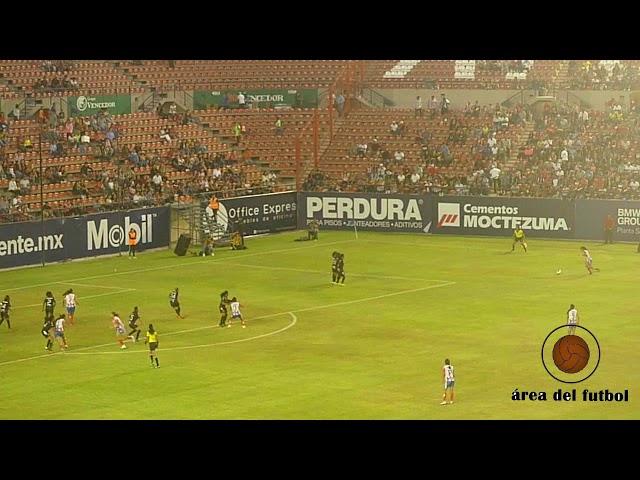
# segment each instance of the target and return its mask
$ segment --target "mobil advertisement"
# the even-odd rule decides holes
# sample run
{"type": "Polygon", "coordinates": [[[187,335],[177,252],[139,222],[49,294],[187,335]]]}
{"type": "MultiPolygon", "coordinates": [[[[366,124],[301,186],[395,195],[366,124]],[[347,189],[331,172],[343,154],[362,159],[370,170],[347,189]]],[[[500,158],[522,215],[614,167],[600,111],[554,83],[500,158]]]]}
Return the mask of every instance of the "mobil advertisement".
{"type": "Polygon", "coordinates": [[[229,198],[221,200],[217,217],[217,223],[222,226],[225,232],[235,231],[238,225],[242,226],[243,234],[252,235],[289,230],[295,230],[297,223],[297,196],[296,192],[279,193],[229,198]]]}
{"type": "Polygon", "coordinates": [[[437,205],[435,209],[433,233],[440,234],[485,235],[510,235],[516,227],[521,227],[528,236],[535,237],[560,238],[573,238],[575,229],[575,214],[573,201],[554,199],[510,198],[500,197],[449,197],[445,196],[437,198],[437,205]]]}
{"type": "Polygon", "coordinates": [[[640,242],[640,201],[610,200],[576,200],[576,230],[575,237],[579,239],[598,240],[604,241],[604,231],[607,218],[610,215],[614,222],[613,241],[640,242]]]}
{"type": "Polygon", "coordinates": [[[405,195],[354,193],[314,193],[304,192],[299,194],[298,227],[304,229],[312,220],[316,220],[322,229],[334,230],[355,229],[374,231],[428,233],[431,227],[431,200],[427,197],[405,195]]]}
{"type": "Polygon", "coordinates": [[[126,248],[127,233],[132,228],[137,234],[139,250],[169,246],[169,207],[161,207],[128,211],[110,212],[74,218],[49,219],[44,222],[28,222],[0,225],[0,269],[60,261],[116,253],[126,248]]]}

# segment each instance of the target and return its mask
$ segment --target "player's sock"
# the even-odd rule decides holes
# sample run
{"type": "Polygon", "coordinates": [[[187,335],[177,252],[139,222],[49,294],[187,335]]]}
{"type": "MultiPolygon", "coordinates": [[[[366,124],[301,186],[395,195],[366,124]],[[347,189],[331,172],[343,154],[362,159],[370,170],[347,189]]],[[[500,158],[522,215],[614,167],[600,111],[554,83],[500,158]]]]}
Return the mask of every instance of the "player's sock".
{"type": "Polygon", "coordinates": [[[160,367],[159,366],[159,362],[158,357],[155,357],[155,360],[156,366],[160,367]]]}
{"type": "Polygon", "coordinates": [[[7,321],[8,329],[11,329],[10,321],[8,318],[7,321]]]}
{"type": "Polygon", "coordinates": [[[153,367],[154,361],[153,356],[151,355],[149,356],[151,364],[153,367]]]}
{"type": "Polygon", "coordinates": [[[137,331],[136,338],[136,343],[139,339],[139,335],[140,337],[141,330],[138,329],[137,331]]]}

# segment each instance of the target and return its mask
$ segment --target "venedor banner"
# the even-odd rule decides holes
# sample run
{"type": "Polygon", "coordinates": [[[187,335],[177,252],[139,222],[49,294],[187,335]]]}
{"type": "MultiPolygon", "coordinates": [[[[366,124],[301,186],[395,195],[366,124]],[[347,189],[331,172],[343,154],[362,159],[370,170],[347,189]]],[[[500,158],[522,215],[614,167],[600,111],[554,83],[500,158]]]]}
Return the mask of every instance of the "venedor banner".
{"type": "Polygon", "coordinates": [[[131,95],[117,95],[87,96],[86,95],[68,97],[68,102],[69,116],[84,116],[93,115],[106,108],[111,115],[127,114],[131,113],[131,95]]]}
{"type": "Polygon", "coordinates": [[[244,235],[251,235],[297,229],[297,196],[296,192],[279,193],[229,198],[221,200],[217,216],[218,224],[223,226],[226,231],[234,229],[234,224],[242,222],[244,235]]]}
{"type": "Polygon", "coordinates": [[[104,213],[75,218],[52,219],[44,221],[44,229],[41,222],[28,222],[0,225],[0,269],[37,264],[41,263],[43,254],[46,263],[116,253],[125,247],[128,230],[132,228],[138,233],[138,250],[169,246],[169,207],[160,207],[127,211],[104,213]]]}
{"type": "Polygon", "coordinates": [[[299,197],[298,222],[299,228],[305,228],[312,219],[318,221],[321,229],[339,230],[356,228],[362,230],[379,231],[428,233],[431,226],[432,211],[432,200],[428,197],[404,195],[400,194],[396,195],[357,193],[318,193],[300,192],[299,197]]]}
{"type": "Polygon", "coordinates": [[[607,216],[611,215],[615,223],[613,241],[621,241],[638,242],[640,238],[640,201],[608,200],[576,200],[576,227],[575,238],[579,239],[598,240],[604,241],[604,227],[607,216]]]}
{"type": "MultiPolygon", "coordinates": [[[[312,108],[317,106],[318,102],[318,89],[255,89],[243,91],[246,104],[252,103],[254,107],[267,107],[286,106],[312,108]]],[[[239,90],[231,91],[194,91],[193,101],[194,105],[194,110],[203,109],[213,106],[227,106],[231,108],[238,106],[238,96],[239,90]]]]}
{"type": "Polygon", "coordinates": [[[573,238],[575,229],[574,201],[555,199],[493,197],[451,197],[445,196],[437,198],[437,206],[434,215],[434,228],[430,231],[439,234],[484,235],[498,235],[503,236],[510,235],[516,227],[520,226],[528,236],[537,237],[560,238],[573,238]]]}

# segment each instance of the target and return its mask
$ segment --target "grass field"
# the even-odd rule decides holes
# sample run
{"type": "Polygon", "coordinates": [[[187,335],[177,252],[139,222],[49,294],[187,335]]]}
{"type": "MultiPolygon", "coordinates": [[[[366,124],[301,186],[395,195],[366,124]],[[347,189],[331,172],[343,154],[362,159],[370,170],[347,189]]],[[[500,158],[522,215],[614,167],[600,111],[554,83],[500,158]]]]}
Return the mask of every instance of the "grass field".
{"type": "Polygon", "coordinates": [[[640,408],[633,388],[640,383],[640,363],[637,278],[640,261],[634,245],[589,244],[595,263],[602,271],[590,277],[583,266],[578,243],[529,239],[530,253],[508,253],[511,239],[360,233],[357,241],[352,232],[322,232],[318,242],[293,242],[299,231],[247,240],[247,251],[219,250],[214,258],[176,257],[169,251],[141,254],[135,261],[123,256],[4,272],[0,280],[0,295],[12,295],[12,331],[0,324],[0,419],[640,419],[640,408]],[[512,390],[545,391],[574,388],[551,379],[540,362],[540,347],[547,333],[564,322],[569,303],[576,303],[584,325],[595,333],[603,350],[599,369],[576,389],[630,391],[629,403],[608,403],[511,401],[512,390]],[[62,313],[62,292],[72,286],[78,297],[77,325],[67,328],[68,352],[50,354],[44,351],[41,305],[45,290],[53,290],[62,313]],[[160,369],[151,369],[143,342],[119,350],[110,321],[110,311],[117,310],[125,322],[134,305],[139,305],[143,329],[151,321],[160,333],[160,369]],[[219,292],[226,289],[240,300],[248,327],[217,328],[219,292]],[[441,367],[447,356],[456,368],[456,404],[441,406],[441,367]],[[333,286],[330,281],[330,257],[333,250],[345,252],[346,287],[333,286]],[[167,301],[170,289],[180,287],[184,319],[177,319],[167,301]]]}

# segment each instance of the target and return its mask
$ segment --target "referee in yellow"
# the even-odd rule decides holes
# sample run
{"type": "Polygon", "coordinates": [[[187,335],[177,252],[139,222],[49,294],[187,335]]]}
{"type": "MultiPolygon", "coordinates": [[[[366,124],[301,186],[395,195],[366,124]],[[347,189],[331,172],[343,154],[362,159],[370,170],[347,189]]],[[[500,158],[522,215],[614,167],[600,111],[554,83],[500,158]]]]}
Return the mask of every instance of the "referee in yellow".
{"type": "Polygon", "coordinates": [[[152,367],[159,368],[159,362],[156,351],[158,347],[158,334],[155,330],[152,324],[148,324],[148,330],[146,336],[145,344],[149,343],[149,355],[152,367]],[[154,363],[154,358],[155,360],[155,366],[154,363]]]}
{"type": "Polygon", "coordinates": [[[515,249],[516,243],[520,243],[526,254],[527,250],[527,244],[525,234],[522,228],[518,227],[517,227],[514,232],[513,236],[512,253],[515,249]]]}

